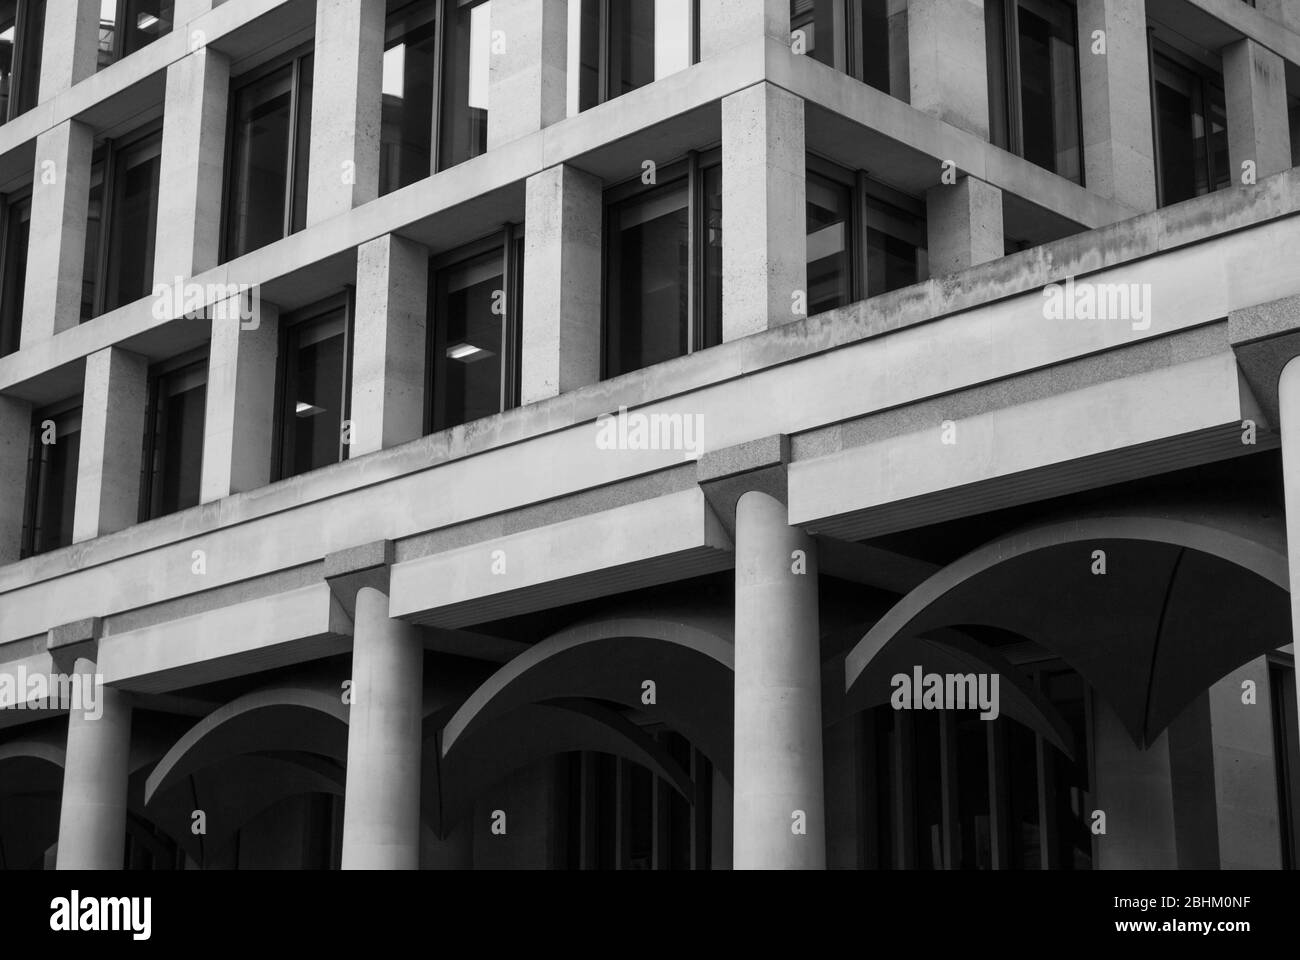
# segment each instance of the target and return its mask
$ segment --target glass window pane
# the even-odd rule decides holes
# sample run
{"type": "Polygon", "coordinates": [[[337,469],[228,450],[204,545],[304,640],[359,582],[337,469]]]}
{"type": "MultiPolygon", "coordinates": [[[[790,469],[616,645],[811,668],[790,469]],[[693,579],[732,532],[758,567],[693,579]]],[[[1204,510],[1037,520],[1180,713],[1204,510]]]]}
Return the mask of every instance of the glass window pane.
{"type": "Polygon", "coordinates": [[[861,0],[859,11],[862,54],[861,79],[872,87],[887,93],[891,91],[891,45],[889,7],[889,0],[861,0]]]}
{"type": "Polygon", "coordinates": [[[502,408],[502,370],[505,354],[502,337],[506,308],[503,253],[498,249],[440,272],[438,279],[440,311],[433,319],[435,334],[433,342],[433,430],[440,430],[499,413],[502,408]]]}
{"type": "Polygon", "coordinates": [[[845,69],[846,61],[844,50],[844,8],[841,0],[791,0],[791,32],[795,41],[802,41],[803,54],[841,71],[845,69]]]}
{"type": "Polygon", "coordinates": [[[1209,140],[1208,149],[1210,153],[1212,184],[1211,190],[1218,190],[1226,188],[1232,184],[1232,174],[1230,168],[1225,96],[1223,88],[1214,83],[1208,83],[1208,112],[1209,140]]]}
{"type": "Polygon", "coordinates": [[[231,158],[228,224],[228,257],[237,257],[281,238],[284,233],[285,206],[288,199],[287,162],[291,134],[292,64],[238,91],[234,106],[235,119],[231,158]]]}
{"type": "Polygon", "coordinates": [[[36,106],[38,99],[43,48],[46,0],[30,0],[25,6],[22,21],[22,33],[17,54],[19,58],[17,83],[18,87],[16,116],[36,106]]]}
{"type": "Polygon", "coordinates": [[[722,225],[722,166],[718,164],[703,171],[704,189],[704,201],[703,272],[704,280],[702,325],[703,329],[702,347],[710,347],[721,343],[723,338],[722,315],[723,260],[724,256],[722,225]]]}
{"type": "Polygon", "coordinates": [[[314,88],[313,83],[314,54],[309,54],[298,60],[298,101],[295,109],[297,116],[295,132],[292,209],[290,220],[290,233],[305,229],[306,223],[309,175],[310,143],[310,128],[314,88]]]}
{"type": "Polygon", "coordinates": [[[656,8],[662,0],[609,0],[610,22],[609,46],[610,96],[615,97],[648,84],[655,79],[656,61],[655,36],[656,8]]]}
{"type": "Polygon", "coordinates": [[[1065,5],[1047,0],[1020,0],[1018,22],[1020,89],[1024,151],[1025,158],[1076,182],[1081,181],[1076,46],[1073,10],[1065,5]]]}
{"type": "Polygon", "coordinates": [[[440,166],[444,169],[482,154],[487,149],[488,75],[491,44],[490,1],[472,3],[461,0],[446,29],[443,84],[444,96],[440,135],[440,166]]]}
{"type": "Polygon", "coordinates": [[[581,0],[580,50],[579,57],[579,110],[586,110],[602,102],[602,93],[600,83],[601,21],[601,0],[581,0]]]}
{"type": "Polygon", "coordinates": [[[990,142],[1007,150],[1010,145],[1010,113],[1007,77],[1008,69],[1006,26],[1006,0],[985,0],[985,22],[989,109],[990,113],[990,142]]]}
{"type": "Polygon", "coordinates": [[[341,308],[320,318],[297,324],[290,328],[288,339],[284,421],[286,425],[282,476],[293,476],[339,462],[344,414],[345,346],[345,312],[341,308]]]}
{"type": "Polygon", "coordinates": [[[34,510],[32,533],[32,554],[43,553],[72,543],[79,447],[80,414],[78,410],[54,418],[53,443],[41,444],[44,418],[38,418],[34,426],[37,460],[36,464],[34,510]]]}
{"type": "Polygon", "coordinates": [[[99,161],[92,167],[88,207],[80,316],[82,322],[91,319],[99,313],[97,293],[104,203],[104,161],[99,161]]]}
{"type": "Polygon", "coordinates": [[[1175,203],[1195,196],[1206,191],[1204,129],[1199,80],[1193,74],[1156,53],[1154,66],[1156,77],[1156,118],[1160,147],[1162,198],[1165,204],[1175,203]]]}
{"type": "Polygon", "coordinates": [[[3,273],[0,290],[0,357],[19,349],[30,229],[30,198],[9,204],[7,212],[3,273]]]}
{"type": "Polygon", "coordinates": [[[807,178],[807,218],[808,314],[812,315],[847,304],[851,299],[851,267],[849,241],[851,205],[851,193],[848,187],[810,172],[807,178]]]}
{"type": "Polygon", "coordinates": [[[157,220],[161,141],[160,136],[153,136],[143,143],[125,149],[116,156],[109,246],[108,287],[104,310],[110,310],[145,296],[153,289],[154,246],[157,220]]]}
{"type": "Polygon", "coordinates": [[[683,179],[612,207],[609,222],[607,297],[609,312],[606,333],[606,374],[613,377],[688,353],[689,218],[687,185],[683,179]]]}
{"type": "Polygon", "coordinates": [[[423,21],[403,31],[398,39],[390,43],[385,51],[383,62],[380,194],[386,194],[430,175],[432,171],[432,145],[435,56],[435,24],[427,17],[423,21]]]}
{"type": "Polygon", "coordinates": [[[9,118],[10,96],[14,93],[15,71],[18,66],[17,59],[17,0],[0,0],[0,124],[9,118]]]}
{"type": "Polygon", "coordinates": [[[693,26],[691,0],[653,0],[654,12],[653,38],[654,50],[654,79],[661,79],[691,66],[691,55],[693,26]]]}
{"type": "Polygon", "coordinates": [[[925,238],[925,225],[923,219],[869,195],[866,200],[867,236],[867,297],[875,296],[919,282],[926,277],[925,238]]]}
{"type": "Polygon", "coordinates": [[[206,395],[207,366],[203,361],[160,378],[157,387],[157,405],[154,429],[152,477],[149,517],[160,517],[195,505],[199,503],[206,395]]]}

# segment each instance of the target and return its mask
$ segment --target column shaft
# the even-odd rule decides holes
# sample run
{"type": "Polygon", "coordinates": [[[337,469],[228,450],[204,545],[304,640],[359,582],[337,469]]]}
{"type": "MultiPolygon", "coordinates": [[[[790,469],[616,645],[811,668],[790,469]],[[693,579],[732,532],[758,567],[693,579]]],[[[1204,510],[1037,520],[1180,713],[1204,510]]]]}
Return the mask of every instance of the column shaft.
{"type": "Polygon", "coordinates": [[[1291,168],[1291,151],[1285,67],[1285,61],[1278,55],[1252,40],[1242,39],[1224,48],[1223,61],[1231,173],[1234,185],[1242,182],[1243,164],[1254,161],[1256,178],[1260,179],[1291,168]]]}
{"type": "Polygon", "coordinates": [[[123,529],[137,522],[139,515],[140,476],[148,395],[147,359],[114,346],[89,355],[86,362],[73,532],[73,542],[79,542],[123,529]]]}
{"type": "Polygon", "coordinates": [[[388,596],[371,587],[362,587],[356,595],[342,858],[343,869],[417,869],[419,865],[423,649],[416,628],[388,617],[388,596]]]}
{"type": "MultiPolygon", "coordinates": [[[[1278,399],[1284,486],[1284,501],[1288,549],[1289,591],[1292,616],[1292,641],[1295,645],[1300,638],[1300,357],[1290,359],[1280,374],[1278,399]]],[[[1296,685],[1296,694],[1300,708],[1300,679],[1296,685]]],[[[1290,731],[1289,736],[1300,736],[1300,729],[1290,731]]]]}
{"type": "Polygon", "coordinates": [[[788,45],[790,41],[790,5],[788,0],[699,0],[699,35],[701,59],[706,59],[738,45],[765,37],[788,45]]]}
{"type": "Polygon", "coordinates": [[[989,136],[989,112],[984,0],[909,0],[907,12],[910,103],[915,108],[984,138],[989,136]]]}
{"type": "Polygon", "coordinates": [[[95,74],[98,66],[98,34],[101,0],[47,0],[46,5],[40,79],[39,101],[42,102],[68,89],[73,85],[95,74]]]}
{"type": "Polygon", "coordinates": [[[488,150],[539,130],[566,117],[567,103],[568,37],[568,0],[494,0],[491,11],[492,32],[505,38],[503,44],[494,44],[489,67],[488,150]]]}
{"type": "MultiPolygon", "coordinates": [[[[131,708],[126,693],[107,686],[99,686],[97,694],[103,712],[70,710],[57,851],[57,869],[75,869],[119,870],[123,868],[128,791],[131,708]]],[[[85,678],[93,678],[96,672],[95,661],[79,657],[73,671],[85,678]]]]}
{"type": "Polygon", "coordinates": [[[940,184],[927,191],[927,222],[929,266],[932,277],[939,277],[1002,257],[1005,251],[1001,189],[976,178],[965,176],[955,184],[940,184]]]}
{"type": "Polygon", "coordinates": [[[736,506],[734,863],[736,868],[823,869],[826,863],[817,570],[815,542],[806,534],[788,525],[786,506],[763,492],[744,493],[736,506]]]}

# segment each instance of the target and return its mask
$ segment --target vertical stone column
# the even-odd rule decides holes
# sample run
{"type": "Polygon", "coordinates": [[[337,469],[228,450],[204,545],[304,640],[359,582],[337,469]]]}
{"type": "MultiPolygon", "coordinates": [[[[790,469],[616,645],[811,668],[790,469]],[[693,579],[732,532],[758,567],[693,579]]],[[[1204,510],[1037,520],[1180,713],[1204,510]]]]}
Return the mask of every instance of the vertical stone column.
{"type": "Polygon", "coordinates": [[[17,561],[20,555],[27,476],[28,457],[31,440],[32,408],[29,403],[13,398],[0,396],[0,565],[17,561]]]}
{"type": "MultiPolygon", "coordinates": [[[[105,685],[96,685],[94,702],[74,703],[69,715],[56,864],[58,870],[118,870],[123,868],[127,811],[131,720],[131,705],[127,693],[105,685]]],[[[71,672],[83,684],[93,684],[97,669],[94,652],[89,651],[70,656],[71,672]]],[[[58,629],[51,631],[51,648],[58,642],[58,629]]]]}
{"type": "Polygon", "coordinates": [[[1258,179],[1292,168],[1285,68],[1285,62],[1281,57],[1252,40],[1242,39],[1222,49],[1231,173],[1233,184],[1241,184],[1244,162],[1254,161],[1258,179]]]}
{"type": "Polygon", "coordinates": [[[1157,202],[1151,106],[1147,29],[1144,5],[1126,0],[1079,0],[1077,8],[1085,178],[1087,189],[1119,202],[1137,213],[1155,210],[1157,202]],[[1105,54],[1093,53],[1095,32],[1104,32],[1105,54]]]}
{"type": "Polygon", "coordinates": [[[907,13],[910,104],[917,109],[987,139],[989,134],[988,74],[983,0],[909,0],[907,13]]]}
{"type": "Polygon", "coordinates": [[[348,457],[353,458],[418,438],[423,432],[424,386],[429,251],[423,245],[389,234],[361,245],[358,253],[351,415],[352,426],[348,457]]]}
{"type": "Polygon", "coordinates": [[[736,504],[734,864],[736,868],[823,869],[826,864],[820,662],[816,546],[810,535],[788,525],[786,506],[765,492],[749,491],[736,504]],[[798,823],[806,833],[795,833],[798,823]]]}
{"type": "Polygon", "coordinates": [[[36,142],[28,258],[20,345],[23,349],[79,324],[86,239],[93,132],[89,126],[70,119],[38,135],[36,142]]]}
{"type": "Polygon", "coordinates": [[[569,0],[493,0],[491,12],[491,31],[503,39],[502,45],[494,44],[489,66],[488,150],[539,130],[564,118],[567,106],[568,30],[569,0]]]}
{"type": "Polygon", "coordinates": [[[807,240],[805,107],[803,99],[765,81],[722,99],[723,165],[723,234],[726,239],[726,268],[723,274],[723,340],[730,341],[799,319],[799,302],[807,297],[807,240]]]}
{"type": "MultiPolygon", "coordinates": [[[[355,586],[355,603],[352,674],[342,852],[342,869],[418,869],[420,854],[420,813],[423,649],[417,627],[388,617],[389,601],[385,593],[369,582],[355,586]]],[[[347,552],[326,558],[327,575],[339,568],[335,556],[347,557],[347,552]]],[[[358,549],[368,553],[379,544],[358,549]]],[[[390,555],[392,545],[383,545],[390,555]]],[[[381,579],[386,582],[386,564],[381,579]]]]}
{"type": "Polygon", "coordinates": [[[1002,257],[1005,251],[1003,223],[1002,190],[972,176],[964,176],[955,184],[940,184],[927,191],[927,212],[928,256],[931,277],[939,277],[1002,257]]]}
{"type": "Polygon", "coordinates": [[[73,542],[79,542],[126,528],[138,521],[143,438],[148,397],[147,359],[114,346],[92,353],[86,361],[73,532],[73,542]]]}
{"type": "Polygon", "coordinates": [[[1294,0],[1256,0],[1255,6],[1260,13],[1272,18],[1285,26],[1290,30],[1300,32],[1300,7],[1295,4],[1294,0]]]}
{"type": "Polygon", "coordinates": [[[382,69],[385,17],[385,5],[377,0],[317,0],[309,169],[307,222],[309,226],[337,216],[378,197],[382,97],[382,69]]]}
{"type": "Polygon", "coordinates": [[[276,414],[275,401],[279,335],[279,309],[256,296],[252,298],[251,319],[242,319],[237,302],[225,301],[212,322],[204,432],[204,445],[200,499],[204,503],[266,485],[271,479],[272,440],[276,414]]]}
{"type": "Polygon", "coordinates": [[[40,79],[39,101],[43,102],[68,89],[75,84],[95,74],[98,63],[98,34],[101,0],[47,0],[46,5],[40,79]]]}
{"type": "MultiPolygon", "coordinates": [[[[1300,650],[1300,583],[1300,357],[1294,357],[1284,366],[1280,375],[1278,398],[1284,486],[1284,500],[1288,549],[1290,601],[1292,616],[1292,642],[1300,650]]],[[[1300,680],[1296,683],[1298,703],[1300,707],[1300,680]]],[[[1300,735],[1300,729],[1288,732],[1290,736],[1300,735]]]]}
{"type": "Polygon", "coordinates": [[[203,46],[167,67],[154,272],[155,283],[169,284],[201,273],[219,263],[224,153],[230,76],[228,57],[217,51],[203,46]]]}
{"type": "Polygon", "coordinates": [[[1144,750],[1138,748],[1114,710],[1101,698],[1096,698],[1094,716],[1094,744],[1096,777],[1095,804],[1106,816],[1106,834],[1096,838],[1097,866],[1101,869],[1176,869],[1178,862],[1173,794],[1173,780],[1168,731],[1164,732],[1144,750]]]}
{"type": "Polygon", "coordinates": [[[568,165],[558,165],[531,176],[526,183],[526,229],[524,241],[524,288],[527,292],[522,309],[521,403],[534,403],[600,380],[603,187],[600,179],[568,165]]]}
{"type": "Polygon", "coordinates": [[[700,59],[707,59],[744,43],[766,37],[786,45],[790,44],[790,5],[788,0],[699,0],[699,27],[700,59]]]}

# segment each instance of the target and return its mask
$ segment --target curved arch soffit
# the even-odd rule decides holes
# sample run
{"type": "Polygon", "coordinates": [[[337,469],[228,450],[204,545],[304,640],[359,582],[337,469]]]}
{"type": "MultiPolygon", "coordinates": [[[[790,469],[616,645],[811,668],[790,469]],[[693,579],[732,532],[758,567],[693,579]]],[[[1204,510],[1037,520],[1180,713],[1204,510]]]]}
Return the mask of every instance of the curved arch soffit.
{"type": "MultiPolygon", "coordinates": [[[[941,600],[990,571],[1040,551],[1108,541],[1128,541],[1156,544],[1204,555],[1255,575],[1263,582],[1286,593],[1289,583],[1285,544],[1270,518],[1235,515],[1220,518],[1193,507],[1190,516],[1113,513],[1065,519],[1021,530],[990,542],[942,568],[900,600],[848,653],[845,664],[845,692],[851,696],[869,666],[888,645],[944,627],[958,625],[960,615],[928,614],[941,600]]],[[[1169,720],[1151,725],[1131,716],[1122,719],[1140,747],[1154,739],[1169,720]]],[[[1268,649],[1242,648],[1238,662],[1210,680],[1209,684],[1268,649]]],[[[1088,664],[1073,664],[1095,688],[1088,664]]],[[[1053,650],[1053,637],[1036,635],[1032,639],[1053,650]]],[[[1143,717],[1150,717],[1150,702],[1144,705],[1143,717]]]]}

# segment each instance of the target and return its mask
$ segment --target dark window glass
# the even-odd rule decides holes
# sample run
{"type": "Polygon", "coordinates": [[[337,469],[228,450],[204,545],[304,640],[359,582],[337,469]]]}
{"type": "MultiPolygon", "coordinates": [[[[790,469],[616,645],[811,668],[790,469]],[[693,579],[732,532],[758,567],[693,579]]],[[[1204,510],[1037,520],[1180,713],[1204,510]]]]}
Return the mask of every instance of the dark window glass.
{"type": "Polygon", "coordinates": [[[1054,746],[1045,745],[1046,773],[1052,780],[1048,798],[1054,807],[1053,868],[1071,870],[1092,868],[1092,845],[1090,824],[1089,781],[1086,746],[1088,739],[1084,681],[1080,675],[1071,670],[1045,673],[1043,680],[1044,693],[1071,730],[1075,744],[1077,758],[1073,761],[1054,746]]]}
{"type": "Polygon", "coordinates": [[[174,16],[174,0],[102,0],[99,27],[99,55],[98,66],[102,68],[154,41],[172,29],[174,16]]]}
{"type": "Polygon", "coordinates": [[[790,0],[792,47],[805,55],[888,93],[891,87],[889,0],[790,0]]]}
{"type": "Polygon", "coordinates": [[[908,213],[876,197],[868,196],[866,200],[867,296],[875,296],[916,283],[928,276],[928,265],[925,247],[925,227],[923,219],[908,213]]]}
{"type": "Polygon", "coordinates": [[[1007,780],[1005,791],[1008,803],[1008,864],[1012,869],[1042,869],[1042,858],[1038,798],[1036,742],[1034,734],[1027,728],[1015,721],[1003,717],[991,722],[1006,725],[1006,772],[1007,780]]]}
{"type": "Polygon", "coordinates": [[[206,399],[207,363],[200,362],[158,377],[154,385],[154,407],[149,445],[150,455],[147,477],[145,519],[164,516],[199,504],[206,399]]]}
{"type": "Polygon", "coordinates": [[[72,543],[79,449],[80,408],[57,416],[37,416],[33,430],[33,459],[29,500],[27,555],[43,553],[72,543]]]}
{"type": "Polygon", "coordinates": [[[99,159],[92,166],[89,194],[86,233],[86,243],[83,261],[83,272],[80,318],[83,323],[99,314],[99,301],[98,297],[101,253],[103,249],[102,235],[105,212],[105,160],[99,159]]]}
{"type": "Polygon", "coordinates": [[[437,301],[443,308],[434,316],[433,367],[433,430],[440,430],[502,412],[503,365],[505,356],[503,336],[507,312],[503,254],[499,249],[439,272],[437,301]]]}
{"type": "Polygon", "coordinates": [[[796,49],[802,49],[803,54],[842,71],[846,68],[844,41],[843,6],[840,0],[791,0],[791,30],[797,44],[796,49]]]}
{"type": "Polygon", "coordinates": [[[1279,809],[1279,832],[1282,850],[1281,865],[1283,869],[1295,869],[1300,861],[1300,738],[1298,734],[1296,672],[1292,665],[1273,662],[1269,664],[1271,701],[1273,716],[1273,746],[1279,809]]]}
{"type": "Polygon", "coordinates": [[[17,116],[34,106],[38,101],[45,12],[45,0],[0,0],[0,124],[17,116]]]}
{"type": "Polygon", "coordinates": [[[389,38],[383,58],[380,194],[386,194],[432,174],[432,154],[436,49],[436,27],[431,6],[418,2],[389,17],[389,38]]]}
{"type": "Polygon", "coordinates": [[[687,182],[682,179],[610,207],[606,282],[608,309],[605,358],[606,376],[615,376],[683,355],[689,351],[689,210],[687,182]]]}
{"type": "Polygon", "coordinates": [[[889,0],[861,0],[858,9],[862,50],[859,78],[871,86],[887,93],[891,90],[891,60],[889,0]]]}
{"type": "Polygon", "coordinates": [[[987,0],[985,8],[990,116],[990,141],[1074,182],[1082,183],[1081,117],[1079,96],[1077,34],[1074,7],[1062,0],[987,0]]]}
{"type": "Polygon", "coordinates": [[[153,136],[116,154],[114,161],[113,198],[110,208],[111,225],[108,246],[107,292],[104,310],[110,310],[145,296],[153,289],[154,247],[158,207],[161,137],[153,136]]]}
{"type": "Polygon", "coordinates": [[[951,762],[956,765],[958,829],[952,854],[952,864],[958,869],[992,869],[992,846],[988,780],[988,721],[981,720],[977,714],[966,711],[955,711],[951,722],[955,749],[951,762]]]}
{"type": "Polygon", "coordinates": [[[913,796],[916,804],[915,823],[916,868],[923,870],[938,870],[944,868],[942,781],[942,755],[940,749],[940,718],[935,711],[917,711],[912,714],[913,740],[915,756],[913,796]]]}
{"type": "Polygon", "coordinates": [[[0,357],[18,350],[21,337],[21,326],[30,225],[31,201],[27,198],[7,204],[3,253],[3,273],[0,277],[0,357]]]}
{"type": "Polygon", "coordinates": [[[813,315],[847,304],[852,300],[852,281],[850,252],[851,188],[811,172],[807,176],[807,254],[808,292],[807,313],[813,315]]]}
{"type": "Polygon", "coordinates": [[[271,243],[305,224],[311,93],[311,56],[306,56],[236,90],[233,111],[234,123],[227,198],[226,252],[229,260],[271,243]]]}
{"type": "Polygon", "coordinates": [[[289,478],[342,460],[343,423],[346,415],[347,344],[346,311],[341,307],[309,320],[292,324],[287,331],[284,370],[284,400],[280,476],[289,478]]]}
{"type": "Polygon", "coordinates": [[[722,279],[724,251],[722,229],[722,166],[718,164],[704,170],[704,206],[703,269],[704,279],[703,302],[703,347],[715,346],[723,341],[722,315],[722,279]]]}
{"type": "Polygon", "coordinates": [[[1157,52],[1153,60],[1156,125],[1160,164],[1159,174],[1162,204],[1171,204],[1220,189],[1230,185],[1224,92],[1219,83],[1192,70],[1157,52]]]}
{"type": "Polygon", "coordinates": [[[448,3],[449,19],[445,29],[442,111],[440,125],[440,167],[444,169],[480,155],[486,151],[489,74],[491,43],[490,0],[460,0],[448,3]]]}
{"type": "Polygon", "coordinates": [[[694,24],[692,3],[688,0],[583,0],[580,64],[580,110],[649,84],[691,66],[694,24]]]}

